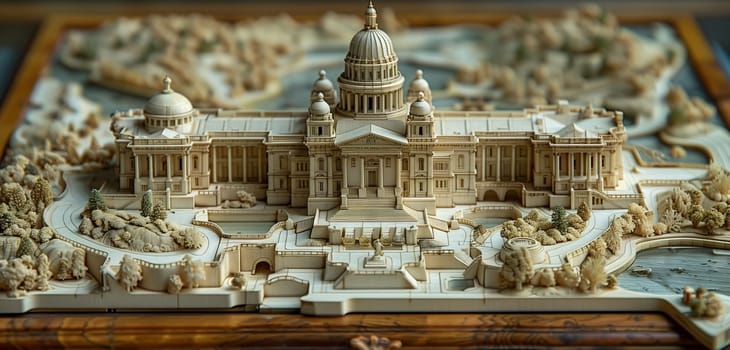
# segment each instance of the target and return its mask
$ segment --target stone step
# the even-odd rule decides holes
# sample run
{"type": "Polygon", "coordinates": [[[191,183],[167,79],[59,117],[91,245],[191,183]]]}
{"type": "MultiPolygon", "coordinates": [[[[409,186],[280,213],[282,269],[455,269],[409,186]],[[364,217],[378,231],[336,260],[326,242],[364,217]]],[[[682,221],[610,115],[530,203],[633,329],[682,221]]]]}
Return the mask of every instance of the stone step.
{"type": "Polygon", "coordinates": [[[410,214],[403,210],[387,208],[352,208],[338,210],[335,214],[328,218],[328,221],[333,222],[381,222],[417,222],[417,219],[410,215],[410,214]]]}
{"type": "Polygon", "coordinates": [[[396,203],[395,198],[353,198],[347,200],[347,204],[348,208],[372,208],[376,207],[385,208],[394,208],[396,203]]]}

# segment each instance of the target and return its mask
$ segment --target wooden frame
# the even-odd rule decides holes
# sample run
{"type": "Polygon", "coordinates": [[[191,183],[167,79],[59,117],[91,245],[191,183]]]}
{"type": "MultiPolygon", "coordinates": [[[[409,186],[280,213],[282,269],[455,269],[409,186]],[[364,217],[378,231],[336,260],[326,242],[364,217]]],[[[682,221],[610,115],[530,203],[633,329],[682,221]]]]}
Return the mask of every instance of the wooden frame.
{"type": "MultiPolygon", "coordinates": [[[[0,318],[0,344],[16,347],[148,347],[209,347],[232,346],[323,348],[346,348],[353,337],[373,334],[402,342],[405,347],[448,348],[452,347],[549,346],[575,347],[596,346],[621,346],[695,348],[699,345],[680,327],[664,315],[652,313],[588,314],[584,313],[526,314],[382,314],[352,315],[328,318],[288,315],[221,313],[191,314],[140,313],[101,314],[32,314],[0,318]]],[[[0,110],[0,126],[18,125],[34,86],[48,64],[61,33],[68,28],[92,27],[113,16],[106,14],[78,15],[51,15],[45,19],[0,110]]],[[[620,17],[622,23],[643,23],[656,21],[672,24],[687,47],[691,63],[709,96],[717,106],[726,124],[730,126],[730,84],[694,19],[690,15],[672,16],[652,16],[620,17]]],[[[396,10],[412,25],[441,25],[464,21],[469,22],[495,23],[506,18],[507,14],[460,14],[435,17],[420,16],[396,10]]],[[[4,127],[0,129],[0,155],[3,153],[13,128],[4,127]]],[[[316,17],[311,11],[297,18],[310,19],[316,17]]],[[[237,16],[221,15],[225,19],[237,19],[237,16]]]]}

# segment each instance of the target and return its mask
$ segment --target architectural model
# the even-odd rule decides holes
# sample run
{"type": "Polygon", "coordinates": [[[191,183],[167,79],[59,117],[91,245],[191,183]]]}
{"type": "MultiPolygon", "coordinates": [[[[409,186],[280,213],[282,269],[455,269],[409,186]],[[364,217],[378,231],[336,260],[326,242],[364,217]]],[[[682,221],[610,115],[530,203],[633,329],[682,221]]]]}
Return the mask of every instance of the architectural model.
{"type": "MultiPolygon", "coordinates": [[[[399,59],[390,36],[378,27],[378,13],[371,2],[366,10],[364,26],[354,34],[335,84],[324,70],[316,75],[304,107],[297,110],[249,110],[198,108],[176,86],[186,84],[165,76],[158,90],[141,109],[114,112],[108,125],[76,86],[48,79],[36,90],[69,114],[54,116],[55,123],[68,118],[68,124],[45,137],[31,127],[21,127],[13,140],[14,147],[1,174],[0,218],[0,310],[5,313],[73,309],[114,311],[119,309],[277,311],[292,311],[315,315],[341,315],[353,312],[654,311],[666,312],[707,346],[718,348],[729,344],[728,295],[694,284],[672,294],[641,293],[620,287],[620,272],[649,276],[652,270],[632,265],[638,251],[665,246],[709,247],[725,253],[730,247],[730,174],[726,169],[730,153],[714,145],[703,148],[713,162],[711,166],[653,167],[642,160],[636,147],[628,147],[623,112],[564,102],[519,109],[473,111],[436,109],[427,71],[418,70],[408,82],[399,69],[399,59]],[[51,140],[39,148],[38,140],[51,140]]],[[[649,95],[664,93],[672,112],[650,120],[671,120],[662,137],[678,147],[694,147],[699,134],[727,141],[727,130],[702,121],[715,113],[711,106],[660,84],[649,95]]],[[[670,65],[658,65],[657,77],[674,68],[670,65]]]]}

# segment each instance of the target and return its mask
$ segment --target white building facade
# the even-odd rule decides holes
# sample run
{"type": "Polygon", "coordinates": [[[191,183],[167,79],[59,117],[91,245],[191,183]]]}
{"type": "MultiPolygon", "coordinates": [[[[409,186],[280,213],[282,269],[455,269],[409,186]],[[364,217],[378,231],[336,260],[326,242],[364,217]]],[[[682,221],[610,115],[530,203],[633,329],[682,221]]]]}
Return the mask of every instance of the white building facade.
{"type": "Polygon", "coordinates": [[[187,198],[196,206],[215,206],[238,190],[249,191],[268,204],[307,207],[310,214],[319,209],[374,207],[428,209],[432,213],[436,208],[487,201],[515,200],[526,206],[572,206],[577,192],[583,198],[590,198],[593,205],[601,205],[605,190],[617,188],[623,175],[621,150],[625,137],[622,113],[567,105],[545,106],[516,111],[463,112],[459,111],[436,111],[432,106],[430,89],[420,70],[404,92],[404,79],[398,68],[398,59],[389,36],[378,28],[376,10],[371,5],[367,9],[365,27],[352,38],[345,60],[345,69],[337,79],[337,90],[323,71],[312,87],[310,106],[306,111],[228,111],[195,109],[188,99],[172,90],[170,80],[166,78],[163,91],[150,99],[143,109],[115,113],[111,128],[115,135],[118,160],[119,191],[138,195],[149,189],[187,198]]]}

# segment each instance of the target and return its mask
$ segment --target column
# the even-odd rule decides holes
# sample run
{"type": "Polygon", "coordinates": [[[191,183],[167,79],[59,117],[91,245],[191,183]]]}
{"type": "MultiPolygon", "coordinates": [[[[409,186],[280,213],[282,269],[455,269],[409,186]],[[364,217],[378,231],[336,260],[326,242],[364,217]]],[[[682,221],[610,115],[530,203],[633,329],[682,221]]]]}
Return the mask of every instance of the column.
{"type": "Polygon", "coordinates": [[[360,186],[358,196],[362,198],[367,197],[367,191],[365,185],[365,166],[364,168],[365,162],[365,158],[360,156],[359,160],[360,166],[360,186]]]}
{"type": "Polygon", "coordinates": [[[496,146],[496,180],[497,182],[501,181],[501,165],[502,167],[501,160],[501,148],[500,146],[496,146]]]}
{"type": "Polygon", "coordinates": [[[527,158],[526,167],[527,177],[527,181],[531,181],[532,178],[532,174],[534,166],[532,163],[532,155],[533,151],[529,145],[527,147],[527,158]]]}
{"type": "Polygon", "coordinates": [[[384,178],[383,174],[384,170],[384,161],[383,157],[379,157],[378,160],[378,170],[377,177],[378,175],[377,182],[378,187],[377,190],[377,197],[382,197],[384,194],[384,178]]]}
{"type": "Polygon", "coordinates": [[[570,178],[571,186],[574,179],[574,172],[575,154],[572,152],[569,153],[568,164],[569,176],[570,178]]]}
{"type": "Polygon", "coordinates": [[[604,182],[602,174],[602,167],[603,165],[601,159],[602,159],[602,155],[599,155],[596,161],[597,161],[598,165],[597,166],[598,171],[598,175],[597,179],[599,183],[598,189],[601,191],[603,190],[603,186],[604,182]]]}
{"type": "Polygon", "coordinates": [[[140,192],[139,183],[140,178],[139,169],[139,160],[138,155],[135,153],[133,154],[134,158],[134,190],[135,194],[140,192]]]}
{"type": "Polygon", "coordinates": [[[275,178],[273,174],[275,170],[273,169],[281,170],[283,170],[278,168],[278,164],[275,164],[275,159],[278,157],[274,157],[272,152],[270,151],[269,150],[268,163],[268,191],[272,191],[276,188],[274,188],[275,178]]]}
{"type": "Polygon", "coordinates": [[[241,147],[242,151],[242,183],[246,183],[248,182],[247,169],[247,149],[246,145],[241,147]]]}
{"type": "Polygon", "coordinates": [[[232,182],[232,158],[231,145],[227,146],[227,152],[228,178],[228,182],[232,182]]]}
{"type": "Polygon", "coordinates": [[[590,168],[589,155],[586,151],[584,154],[583,152],[583,174],[585,177],[585,188],[589,190],[590,172],[590,168]]]}
{"type": "Polygon", "coordinates": [[[218,181],[217,176],[217,158],[216,149],[217,147],[211,145],[212,151],[212,175],[213,179],[212,182],[216,182],[218,181]]]}
{"type": "Polygon", "coordinates": [[[258,162],[258,183],[263,183],[263,172],[265,164],[265,160],[264,147],[259,147],[258,150],[259,161],[258,162]]]}
{"type": "Polygon", "coordinates": [[[486,164],[486,145],[482,144],[481,151],[481,167],[482,171],[481,176],[481,181],[485,181],[486,179],[486,169],[487,171],[486,164]]]}
{"type": "Polygon", "coordinates": [[[152,154],[148,154],[148,189],[153,189],[153,179],[154,173],[153,160],[153,156],[152,154]]]}
{"type": "Polygon", "coordinates": [[[170,186],[172,170],[171,163],[171,158],[170,154],[166,154],[166,170],[167,186],[170,186]]]}
{"type": "Polygon", "coordinates": [[[343,156],[342,159],[342,187],[341,191],[343,195],[349,195],[348,180],[348,169],[350,168],[349,157],[347,156],[343,156]]]}
{"type": "Polygon", "coordinates": [[[327,184],[326,188],[327,192],[327,197],[332,197],[334,194],[333,168],[333,161],[332,156],[327,156],[326,160],[327,166],[327,184]]]}
{"type": "Polygon", "coordinates": [[[383,157],[379,157],[378,160],[378,186],[379,188],[383,188],[384,176],[383,171],[384,173],[384,161],[383,157]]]}
{"type": "Polygon", "coordinates": [[[396,166],[396,177],[395,175],[396,181],[396,185],[395,187],[402,190],[401,186],[402,180],[401,181],[402,171],[402,160],[400,156],[395,158],[396,166]]]}
{"type": "Polygon", "coordinates": [[[511,181],[514,182],[515,180],[515,175],[516,151],[516,145],[512,145],[511,148],[511,181]]]}
{"type": "Polygon", "coordinates": [[[417,165],[416,163],[416,159],[415,155],[411,155],[409,162],[409,191],[410,195],[415,197],[416,191],[415,174],[417,165]]]}
{"type": "Polygon", "coordinates": [[[433,181],[434,183],[433,176],[433,158],[430,154],[427,157],[427,169],[428,173],[427,178],[427,197],[429,197],[433,196],[433,181]]]}
{"type": "Polygon", "coordinates": [[[365,159],[364,157],[360,157],[359,159],[360,167],[360,186],[361,190],[364,190],[365,188],[365,159]]]}
{"type": "Polygon", "coordinates": [[[314,176],[315,172],[312,170],[316,169],[315,167],[316,163],[316,159],[314,156],[310,156],[310,168],[309,175],[310,179],[309,180],[309,197],[315,197],[315,183],[314,176]]]}
{"type": "Polygon", "coordinates": [[[189,174],[188,167],[188,161],[189,153],[185,152],[182,157],[182,174],[181,187],[181,191],[185,193],[188,193],[188,178],[189,174]]]}

